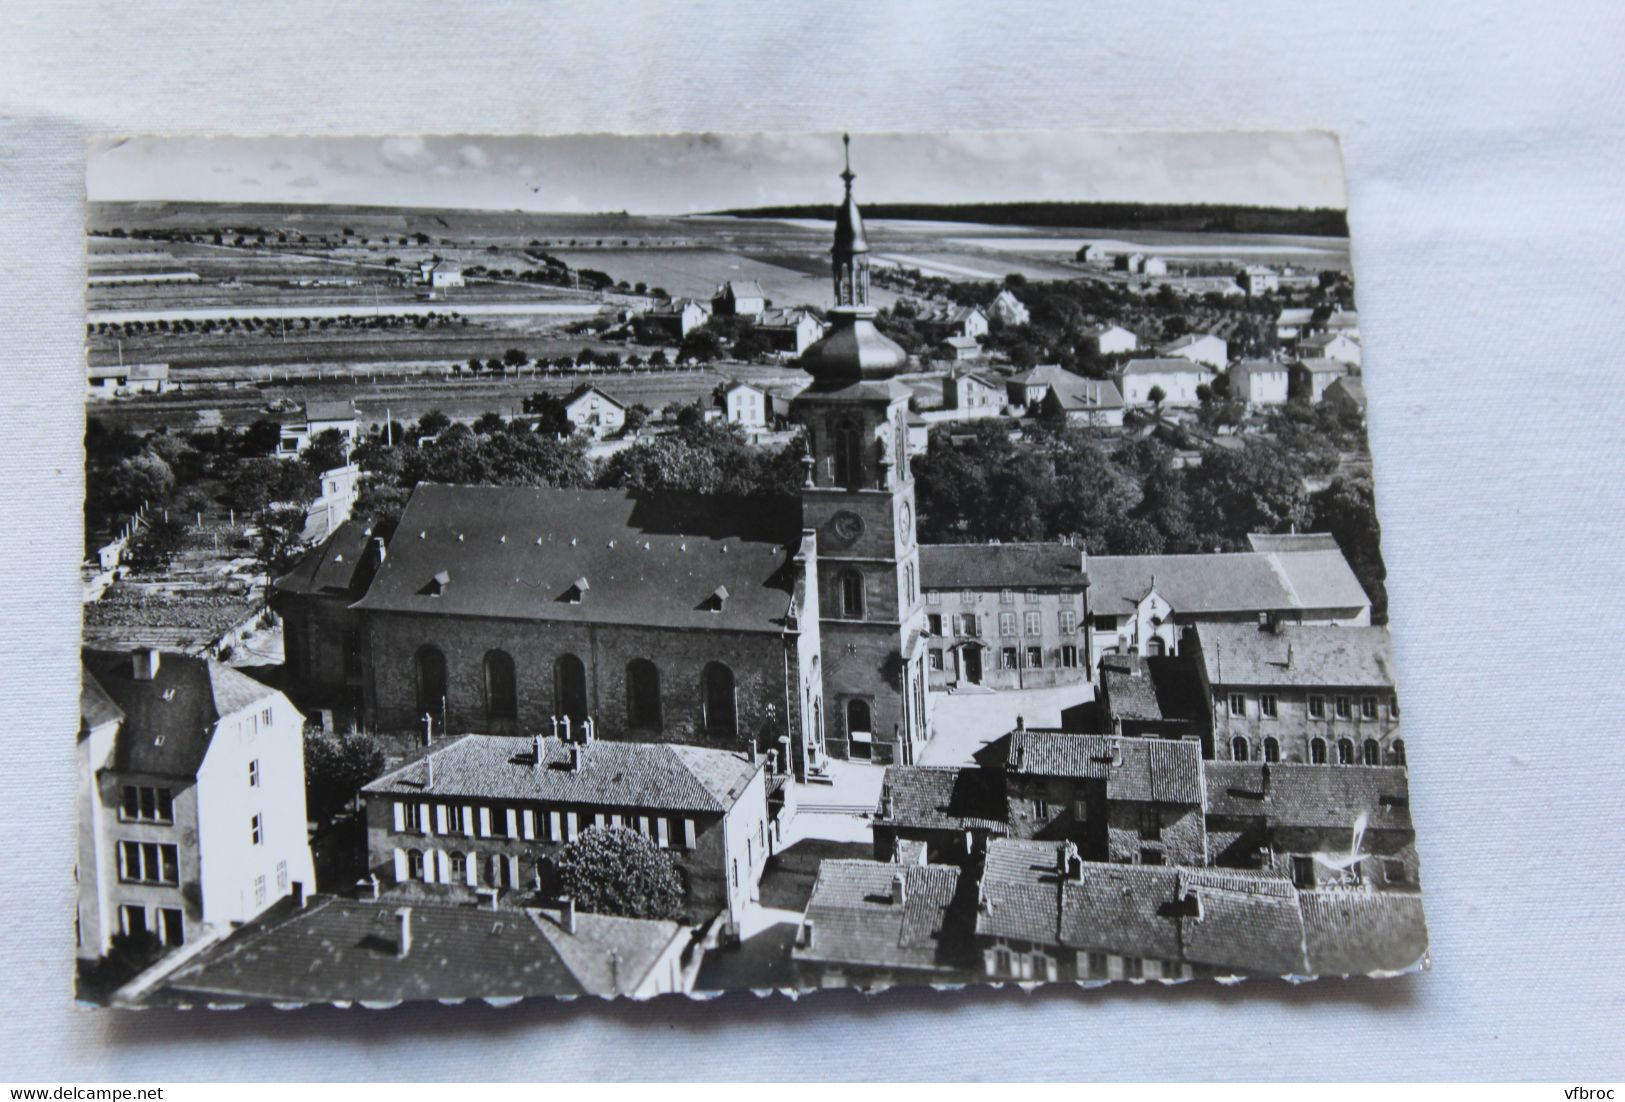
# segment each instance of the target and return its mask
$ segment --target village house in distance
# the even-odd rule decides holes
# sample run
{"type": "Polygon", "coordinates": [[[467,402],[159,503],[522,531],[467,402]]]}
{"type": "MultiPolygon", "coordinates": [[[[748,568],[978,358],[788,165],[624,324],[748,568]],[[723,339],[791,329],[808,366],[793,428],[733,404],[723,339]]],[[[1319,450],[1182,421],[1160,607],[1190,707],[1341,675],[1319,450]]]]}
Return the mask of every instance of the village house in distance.
{"type": "MultiPolygon", "coordinates": [[[[1375,531],[1368,543],[1355,510],[1310,507],[1349,470],[1363,472],[1364,453],[1317,452],[1314,479],[1292,487],[1294,512],[1259,511],[1183,542],[1153,526],[1151,478],[1121,476],[1129,454],[1151,457],[1207,494],[1184,516],[1193,533],[1221,490],[1211,475],[1255,437],[1357,431],[1365,393],[1352,309],[1299,315],[1282,297],[1343,286],[1244,249],[1090,242],[1044,269],[1089,306],[1066,312],[1066,346],[1037,349],[1055,321],[1035,275],[981,285],[978,270],[918,256],[889,221],[865,224],[847,138],[834,217],[816,243],[821,299],[749,256],[701,279],[698,239],[761,232],[746,216],[669,219],[686,237],[658,247],[666,289],[615,277],[665,223],[618,215],[602,239],[527,228],[514,243],[392,230],[396,291],[412,297],[414,336],[456,307],[544,292],[540,314],[595,343],[669,343],[632,364],[584,347],[563,379],[481,415],[372,414],[370,393],[334,385],[257,432],[254,476],[315,489],[291,508],[264,501],[225,576],[235,584],[262,555],[252,626],[163,649],[113,632],[82,650],[77,947],[87,1003],[169,1007],[650,996],[896,984],[1179,982],[1399,974],[1427,967],[1420,864],[1375,531]],[[1085,500],[1112,478],[1136,514],[1111,523],[972,524],[974,470],[943,461],[983,450],[1061,469],[1059,448],[1098,456],[1051,496],[1085,500]],[[730,345],[754,349],[749,366],[726,359],[730,345]],[[272,521],[291,512],[279,558],[272,521]]],[[[138,569],[127,558],[161,522],[175,528],[161,500],[129,517],[115,546],[98,548],[98,584],[117,599],[138,569]]],[[[444,386],[502,386],[541,359],[472,357],[444,386]]],[[[152,402],[132,374],[90,376],[95,402],[152,402]]],[[[176,434],[157,445],[178,471],[224,469],[225,459],[186,464],[176,434]]],[[[210,425],[215,456],[238,444],[237,430],[210,425]]]]}

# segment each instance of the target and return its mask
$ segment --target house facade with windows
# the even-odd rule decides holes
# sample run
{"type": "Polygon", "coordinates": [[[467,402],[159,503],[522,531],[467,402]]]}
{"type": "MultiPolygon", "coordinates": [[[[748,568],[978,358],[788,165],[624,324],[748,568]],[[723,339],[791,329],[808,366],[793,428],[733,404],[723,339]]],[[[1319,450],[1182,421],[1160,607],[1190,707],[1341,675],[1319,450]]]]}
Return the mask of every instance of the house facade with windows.
{"type": "Polygon", "coordinates": [[[1267,406],[1284,404],[1290,396],[1290,365],[1278,361],[1260,360],[1244,360],[1231,367],[1228,372],[1232,395],[1249,406],[1267,406]]]}
{"type": "Polygon", "coordinates": [[[1193,627],[1186,647],[1195,659],[1209,713],[1215,757],[1220,760],[1304,763],[1319,766],[1403,766],[1405,757],[1388,631],[1382,627],[1287,623],[1265,619],[1257,623],[1199,623],[1193,627]]]}
{"type": "Polygon", "coordinates": [[[736,381],[725,389],[722,396],[722,402],[727,422],[751,429],[761,429],[767,425],[769,417],[769,402],[765,390],[750,384],[736,381]]]}
{"type": "Polygon", "coordinates": [[[1176,356],[1167,356],[1162,358],[1131,360],[1109,372],[1109,378],[1121,396],[1123,402],[1130,406],[1154,405],[1152,390],[1162,391],[1160,404],[1167,406],[1188,406],[1199,404],[1198,386],[1211,385],[1217,373],[1206,361],[1176,356]]]}
{"type": "Polygon", "coordinates": [[[1354,367],[1360,367],[1363,350],[1358,340],[1342,331],[1328,331],[1299,340],[1297,347],[1297,354],[1304,359],[1328,359],[1354,367]]]}
{"type": "Polygon", "coordinates": [[[680,872],[692,921],[702,923],[719,912],[736,921],[752,898],[778,832],[769,819],[766,760],[752,753],[662,743],[614,742],[593,738],[591,725],[561,728],[560,736],[464,735],[375,780],[361,789],[366,808],[369,867],[386,883],[436,885],[453,897],[484,886],[503,892],[557,894],[549,878],[548,858],[589,828],[614,826],[634,830],[667,852],[680,872]]]}
{"type": "Polygon", "coordinates": [[[711,308],[714,315],[756,318],[767,309],[766,296],[759,282],[754,280],[736,280],[725,282],[719,285],[711,300],[711,308]]]}
{"type": "Polygon", "coordinates": [[[990,320],[997,320],[1008,326],[1017,326],[1029,324],[1030,312],[1024,303],[1008,289],[1001,289],[985,307],[984,312],[990,320]]]}
{"type": "Polygon", "coordinates": [[[132,652],[86,651],[83,656],[79,762],[78,957],[89,960],[106,955],[115,936],[149,934],[173,948],[253,918],[298,886],[314,887],[313,861],[306,837],[303,718],[284,695],[227,667],[198,658],[143,648],[132,652]]]}
{"type": "Polygon", "coordinates": [[[680,340],[691,332],[705,325],[711,318],[711,306],[707,303],[689,298],[667,300],[643,312],[637,319],[637,330],[649,336],[673,340],[680,340]]]}
{"type": "Polygon", "coordinates": [[[597,439],[601,439],[619,433],[625,425],[626,405],[618,399],[593,386],[584,384],[573,391],[564,399],[564,415],[576,430],[597,439]]]}
{"type": "Polygon", "coordinates": [[[1080,343],[1086,344],[1097,356],[1109,356],[1135,352],[1139,347],[1139,339],[1135,333],[1119,325],[1109,324],[1088,329],[1083,332],[1080,343]]]}
{"type": "Polygon", "coordinates": [[[996,414],[1004,405],[1004,387],[984,374],[968,370],[955,370],[944,376],[942,382],[942,404],[945,409],[956,411],[963,415],[987,415],[990,410],[996,414]]]}
{"type": "Polygon", "coordinates": [[[345,438],[345,455],[353,448],[359,431],[359,420],[354,406],[348,401],[325,400],[307,402],[301,417],[282,424],[276,456],[290,458],[300,455],[316,437],[328,431],[337,431],[345,438]]]}
{"type": "Polygon", "coordinates": [[[799,356],[821,338],[828,328],[813,312],[803,309],[776,309],[763,312],[757,320],[756,331],[767,337],[773,350],[793,356],[799,356]]]}
{"type": "Polygon", "coordinates": [[[1110,380],[1094,380],[1073,376],[1063,380],[1058,380],[1051,385],[1040,404],[1040,412],[1046,416],[1063,419],[1067,421],[1101,427],[1121,427],[1124,419],[1125,402],[1116,385],[1110,380]]]}
{"type": "Polygon", "coordinates": [[[922,584],[925,594],[928,665],[933,689],[963,684],[1015,690],[1088,682],[1093,662],[1087,631],[1090,581],[1087,556],[1081,549],[1060,544],[924,544],[920,549],[922,584]]]}

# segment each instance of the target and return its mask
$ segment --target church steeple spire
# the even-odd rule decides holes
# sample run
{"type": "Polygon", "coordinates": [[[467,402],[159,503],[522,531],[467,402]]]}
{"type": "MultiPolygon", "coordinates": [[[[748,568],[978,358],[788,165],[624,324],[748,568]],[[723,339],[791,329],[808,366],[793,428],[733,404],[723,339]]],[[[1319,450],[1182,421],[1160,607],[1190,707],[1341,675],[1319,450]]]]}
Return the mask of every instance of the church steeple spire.
{"type": "Polygon", "coordinates": [[[803,356],[803,367],[820,380],[831,382],[889,378],[907,362],[906,353],[874,328],[869,297],[870,272],[869,253],[861,212],[853,195],[854,174],[850,159],[850,136],[843,133],[844,165],[840,176],[844,184],[844,196],[835,218],[834,242],[831,250],[834,302],[830,317],[833,325],[832,332],[803,356]]]}

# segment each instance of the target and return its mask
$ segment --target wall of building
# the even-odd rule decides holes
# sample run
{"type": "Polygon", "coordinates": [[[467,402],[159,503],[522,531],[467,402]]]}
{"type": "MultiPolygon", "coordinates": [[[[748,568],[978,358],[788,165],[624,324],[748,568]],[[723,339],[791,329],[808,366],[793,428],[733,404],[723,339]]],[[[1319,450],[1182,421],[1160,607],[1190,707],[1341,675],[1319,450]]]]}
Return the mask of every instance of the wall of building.
{"type": "Polygon", "coordinates": [[[977,616],[978,634],[974,639],[988,645],[982,653],[982,676],[979,683],[994,689],[1008,690],[1082,684],[1091,680],[1092,657],[1087,632],[1087,603],[1083,586],[1073,590],[928,590],[926,608],[929,625],[938,623],[928,617],[940,616],[941,632],[931,626],[930,651],[941,653],[941,669],[932,655],[931,686],[939,690],[968,679],[961,647],[968,639],[961,631],[961,615],[973,612],[977,616]],[[1028,650],[1036,645],[1041,651],[1041,665],[1030,664],[1028,650]],[[1031,633],[1028,612],[1038,612],[1038,633],[1031,633]],[[1014,647],[1016,652],[1016,664],[1007,666],[1005,650],[1014,647]],[[1063,630],[1062,613],[1073,616],[1072,631],[1063,630]],[[1001,619],[1001,613],[1013,615],[1013,623],[1001,619]],[[1005,634],[1006,626],[1014,627],[1014,634],[1005,634]]]}
{"type": "Polygon", "coordinates": [[[272,608],[283,620],[284,660],[303,699],[309,703],[359,705],[362,614],[349,608],[351,598],[344,596],[307,595],[289,596],[273,595],[272,608]]]}
{"type": "Polygon", "coordinates": [[[290,891],[297,880],[309,891],[315,887],[313,858],[308,844],[302,716],[280,692],[265,696],[253,706],[222,717],[196,781],[198,858],[201,869],[202,921],[218,929],[227,923],[248,921],[290,891]],[[250,822],[255,815],[261,816],[261,840],[255,845],[250,822]],[[250,762],[257,762],[258,785],[250,784],[250,762]]]}
{"type": "Polygon", "coordinates": [[[789,726],[787,660],[783,634],[763,632],[695,631],[639,626],[441,616],[375,612],[366,616],[364,639],[368,722],[375,730],[422,732],[415,677],[415,652],[424,644],[436,645],[445,656],[447,684],[446,715],[434,717],[437,731],[497,733],[552,732],[551,718],[562,710],[555,696],[555,661],[571,653],[584,663],[588,710],[602,736],[736,747],[754,737],[763,748],[773,748],[782,734],[805,740],[806,731],[789,726]],[[702,720],[701,674],[710,662],[723,663],[733,671],[738,729],[735,737],[706,733],[702,720]],[[659,672],[661,728],[631,727],[628,715],[627,664],[635,658],[650,660],[659,672]],[[503,650],[513,659],[516,677],[517,718],[492,718],[486,712],[484,658],[490,650],[503,650]]]}
{"type": "MultiPolygon", "coordinates": [[[[162,907],[181,911],[184,941],[190,942],[205,932],[205,923],[214,920],[205,914],[200,852],[199,789],[191,779],[104,771],[97,776],[96,787],[101,805],[100,863],[93,872],[99,878],[102,906],[102,942],[94,945],[88,937],[82,937],[81,955],[92,958],[104,954],[112,937],[122,932],[121,907],[136,906],[145,908],[147,929],[156,933],[161,925],[158,912],[162,907]],[[125,882],[121,877],[119,849],[121,841],[176,846],[178,883],[171,885],[125,882]],[[170,823],[128,819],[119,813],[125,784],[170,789],[172,815],[170,823]]],[[[80,869],[82,894],[86,870],[80,869]]]]}
{"type": "Polygon", "coordinates": [[[1395,764],[1395,741],[1402,738],[1392,688],[1335,686],[1294,688],[1218,685],[1210,687],[1208,700],[1212,721],[1214,754],[1220,760],[1236,760],[1233,740],[1239,737],[1247,741],[1247,760],[1264,760],[1266,739],[1275,739],[1279,749],[1279,761],[1312,763],[1314,740],[1324,740],[1327,764],[1338,763],[1338,742],[1346,738],[1352,741],[1356,763],[1362,763],[1366,739],[1376,740],[1381,753],[1381,764],[1395,764]],[[1362,715],[1362,699],[1375,701],[1376,717],[1370,720],[1362,715]],[[1350,716],[1341,719],[1337,714],[1337,699],[1348,698],[1350,716]],[[1317,719],[1310,714],[1310,698],[1320,698],[1323,716],[1317,719]],[[1264,715],[1264,697],[1274,696],[1276,716],[1264,715]],[[1233,714],[1229,705],[1232,693],[1240,695],[1241,713],[1233,714]]]}

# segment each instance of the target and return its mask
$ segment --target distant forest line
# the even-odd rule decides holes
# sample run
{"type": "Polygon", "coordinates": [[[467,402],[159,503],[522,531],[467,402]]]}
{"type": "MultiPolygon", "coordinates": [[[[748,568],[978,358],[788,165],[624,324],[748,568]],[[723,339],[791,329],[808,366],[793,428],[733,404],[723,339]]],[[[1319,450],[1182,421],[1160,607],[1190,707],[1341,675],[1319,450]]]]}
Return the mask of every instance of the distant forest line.
{"type": "MultiPolygon", "coordinates": [[[[959,222],[1020,226],[1243,233],[1335,237],[1348,237],[1346,211],[1334,208],[1275,208],[1228,204],[1168,204],[1125,202],[1032,201],[1028,202],[948,204],[910,203],[864,203],[865,216],[877,219],[959,222]]],[[[831,205],[807,204],[723,210],[715,213],[744,218],[834,218],[837,208],[831,205]]]]}

